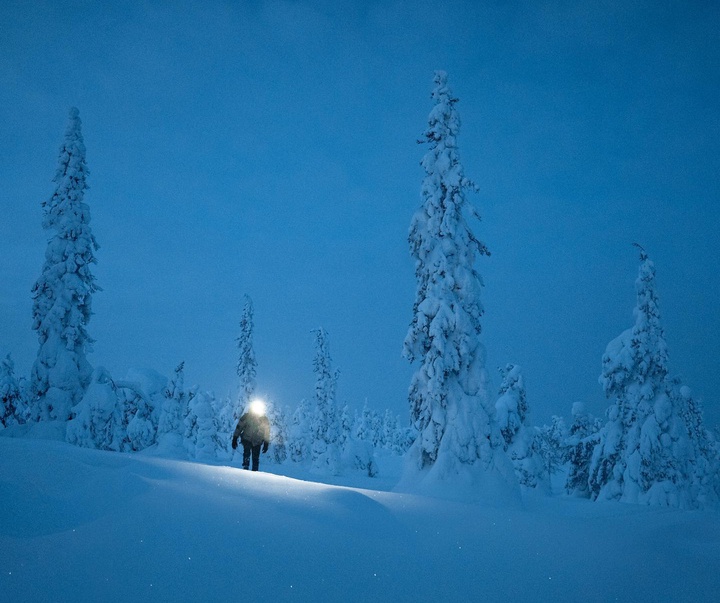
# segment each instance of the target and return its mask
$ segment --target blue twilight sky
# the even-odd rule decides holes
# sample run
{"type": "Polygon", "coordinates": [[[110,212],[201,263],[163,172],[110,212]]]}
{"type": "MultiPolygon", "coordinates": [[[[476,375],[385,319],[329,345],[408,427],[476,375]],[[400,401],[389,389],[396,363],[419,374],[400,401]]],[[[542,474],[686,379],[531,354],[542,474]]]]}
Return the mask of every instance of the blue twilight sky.
{"type": "Polygon", "coordinates": [[[166,375],[185,359],[187,382],[223,395],[235,389],[235,346],[244,292],[254,298],[259,390],[277,403],[292,405],[313,393],[313,327],[326,327],[339,377],[339,401],[393,409],[407,417],[406,394],[412,370],[400,353],[412,310],[415,284],[406,238],[411,218],[420,201],[422,147],[416,143],[426,125],[434,69],[447,70],[463,123],[459,142],[466,173],[481,189],[472,199],[484,219],[473,228],[493,254],[477,263],[486,285],[483,339],[495,387],[498,367],[510,361],[522,365],[534,420],[541,423],[584,399],[598,414],[606,407],[597,381],[604,346],[631,324],[638,259],[631,242],[643,243],[655,262],[672,368],[704,401],[709,421],[720,423],[720,270],[720,6],[717,2],[608,0],[596,2],[372,1],[296,1],[118,2],[4,0],[0,5],[0,353],[12,352],[19,373],[28,374],[38,346],[31,326],[31,287],[41,270],[45,245],[40,202],[49,197],[69,107],[80,108],[90,173],[91,226],[101,246],[95,271],[100,286],[89,331],[97,341],[89,360],[121,378],[130,367],[151,367],[166,375]]]}

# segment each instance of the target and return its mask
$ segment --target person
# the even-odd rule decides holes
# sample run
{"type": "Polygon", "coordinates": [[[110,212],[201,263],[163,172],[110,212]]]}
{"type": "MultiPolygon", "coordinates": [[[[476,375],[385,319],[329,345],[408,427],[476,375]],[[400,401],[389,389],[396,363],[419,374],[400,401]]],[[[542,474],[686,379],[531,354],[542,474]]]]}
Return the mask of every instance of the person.
{"type": "Polygon", "coordinates": [[[263,402],[255,401],[250,405],[250,409],[241,416],[235,429],[232,440],[232,447],[235,451],[239,438],[243,448],[243,469],[249,469],[252,455],[252,471],[259,471],[259,459],[261,448],[263,453],[267,452],[270,441],[270,427],[268,419],[265,413],[265,408],[263,402]]]}

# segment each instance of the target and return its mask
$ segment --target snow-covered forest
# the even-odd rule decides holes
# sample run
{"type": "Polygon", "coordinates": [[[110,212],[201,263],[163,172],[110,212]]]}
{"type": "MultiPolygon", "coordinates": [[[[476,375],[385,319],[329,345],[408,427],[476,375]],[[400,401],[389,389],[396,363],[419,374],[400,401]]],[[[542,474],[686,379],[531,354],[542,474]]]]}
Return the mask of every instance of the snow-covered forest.
{"type": "Polygon", "coordinates": [[[715,603],[720,591],[720,313],[720,237],[720,3],[662,0],[563,2],[257,0],[252,2],[5,0],[0,10],[0,603],[129,601],[510,601],[715,603]],[[241,429],[252,419],[258,421],[250,443],[241,429]]]}
{"type": "MultiPolygon", "coordinates": [[[[573,406],[569,427],[559,413],[548,425],[533,425],[521,367],[512,363],[501,369],[500,391],[491,391],[481,334],[483,317],[481,260],[492,253],[474,234],[473,225],[481,218],[468,196],[478,188],[465,174],[458,147],[460,120],[446,72],[436,71],[424,142],[422,203],[412,219],[408,240],[415,267],[417,290],[403,355],[417,368],[409,387],[409,419],[380,408],[351,409],[336,398],[340,373],[330,354],[330,334],[321,327],[314,331],[315,354],[310,365],[315,377],[315,393],[291,406],[268,405],[273,445],[266,461],[278,465],[300,463],[319,475],[337,476],[356,471],[373,478],[379,471],[379,454],[405,457],[399,490],[435,490],[440,483],[450,494],[458,487],[463,498],[488,501],[526,491],[690,509],[717,507],[720,496],[720,445],[718,434],[704,425],[702,404],[671,371],[655,279],[655,267],[644,247],[635,243],[639,256],[634,324],[606,346],[600,379],[609,406],[604,417],[591,417],[580,403],[573,406]]],[[[0,423],[4,436],[32,435],[40,424],[52,422],[68,444],[124,453],[151,451],[157,455],[213,463],[237,462],[230,441],[238,419],[255,397],[257,363],[254,350],[254,304],[248,295],[239,309],[236,393],[222,396],[185,382],[183,361],[169,378],[147,368],[133,368],[121,377],[90,363],[92,300],[100,288],[92,272],[98,245],[91,229],[86,154],[79,111],[73,107],[60,149],[52,196],[43,205],[43,227],[48,234],[45,262],[33,288],[32,326],[40,343],[30,376],[16,375],[10,354],[0,365],[0,423]]]]}

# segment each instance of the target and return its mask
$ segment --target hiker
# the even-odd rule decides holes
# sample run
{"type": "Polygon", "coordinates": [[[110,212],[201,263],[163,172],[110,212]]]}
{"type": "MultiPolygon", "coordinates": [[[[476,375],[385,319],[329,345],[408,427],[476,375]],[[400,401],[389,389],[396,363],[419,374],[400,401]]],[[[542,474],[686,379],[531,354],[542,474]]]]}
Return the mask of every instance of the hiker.
{"type": "Polygon", "coordinates": [[[270,427],[268,419],[265,413],[265,405],[260,401],[255,401],[250,405],[250,409],[241,416],[235,429],[232,440],[232,448],[236,450],[239,437],[243,448],[243,469],[248,470],[250,463],[250,458],[252,455],[252,471],[257,471],[259,467],[259,459],[261,447],[263,454],[267,452],[270,440],[270,427]]]}

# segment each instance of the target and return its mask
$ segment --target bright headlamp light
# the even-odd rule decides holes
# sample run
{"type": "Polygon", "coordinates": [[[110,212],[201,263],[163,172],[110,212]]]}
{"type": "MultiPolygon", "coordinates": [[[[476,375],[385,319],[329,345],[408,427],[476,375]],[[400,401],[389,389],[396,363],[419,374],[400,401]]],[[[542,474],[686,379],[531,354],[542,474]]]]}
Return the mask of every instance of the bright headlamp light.
{"type": "Polygon", "coordinates": [[[264,402],[260,399],[256,399],[251,402],[250,407],[250,412],[254,414],[259,416],[264,415],[266,410],[266,406],[264,402]]]}

